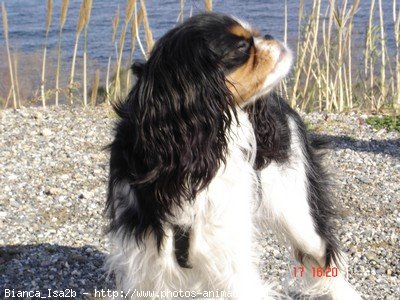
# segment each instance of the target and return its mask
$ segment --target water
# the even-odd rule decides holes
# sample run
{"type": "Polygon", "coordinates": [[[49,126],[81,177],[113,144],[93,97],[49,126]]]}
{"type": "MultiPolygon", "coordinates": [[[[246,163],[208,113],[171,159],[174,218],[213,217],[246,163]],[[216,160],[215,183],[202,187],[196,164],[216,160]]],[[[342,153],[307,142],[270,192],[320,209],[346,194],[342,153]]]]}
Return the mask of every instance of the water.
{"type": "MultiPolygon", "coordinates": [[[[44,41],[46,17],[46,0],[5,0],[8,16],[10,44],[13,50],[31,53],[42,50],[44,41]]],[[[226,0],[224,1],[214,1],[212,10],[233,15],[245,20],[254,25],[263,33],[269,33],[279,39],[283,39],[284,23],[284,0],[272,0],[268,1],[258,0],[249,1],[241,0],[226,0]]],[[[112,20],[119,5],[121,10],[120,27],[124,16],[125,0],[94,0],[89,27],[88,46],[88,56],[99,64],[101,68],[105,67],[109,57],[115,53],[115,48],[111,41],[112,31],[112,20]]],[[[158,1],[154,0],[146,0],[150,25],[155,39],[158,38],[175,25],[179,12],[179,0],[158,1]]],[[[70,0],[67,18],[63,33],[63,56],[69,61],[72,55],[76,26],[81,0],[70,0]]],[[[355,44],[362,45],[368,20],[370,1],[362,0],[354,21],[354,30],[355,44]]],[[[294,49],[296,44],[299,1],[289,1],[288,16],[288,44],[294,49]]],[[[390,54],[394,52],[394,45],[392,11],[392,0],[383,0],[383,8],[385,16],[387,39],[390,54]]],[[[49,34],[49,49],[57,48],[58,24],[62,0],[56,0],[54,5],[52,25],[49,34]]],[[[204,10],[203,1],[186,0],[185,17],[189,16],[191,10],[194,15],[204,10]]],[[[321,12],[323,18],[329,0],[325,0],[321,12]]],[[[312,0],[305,0],[307,8],[312,5],[312,0]]],[[[126,52],[129,52],[129,37],[126,43],[126,52]]],[[[4,39],[2,30],[0,40],[2,44],[4,39]]],[[[81,55],[82,45],[81,41],[78,56],[81,55]]],[[[140,57],[140,53],[136,52],[136,57],[140,57]]],[[[399,0],[396,6],[400,7],[399,0]]],[[[375,20],[378,22],[378,15],[375,20]]]]}

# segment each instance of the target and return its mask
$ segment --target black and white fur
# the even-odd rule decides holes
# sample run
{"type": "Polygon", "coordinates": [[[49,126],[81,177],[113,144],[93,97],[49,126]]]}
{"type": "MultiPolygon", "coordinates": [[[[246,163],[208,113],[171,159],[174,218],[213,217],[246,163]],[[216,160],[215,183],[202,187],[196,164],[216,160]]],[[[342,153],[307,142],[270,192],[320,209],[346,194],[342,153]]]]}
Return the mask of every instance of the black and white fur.
{"type": "MultiPolygon", "coordinates": [[[[257,267],[257,255],[254,244],[261,227],[267,225],[288,240],[293,246],[295,257],[308,268],[315,266],[337,266],[345,270],[332,222],[334,216],[333,205],[327,191],[329,180],[321,164],[321,158],[315,151],[316,144],[309,139],[303,123],[297,113],[271,90],[289,70],[292,58],[283,59],[265,79],[263,87],[246,104],[236,105],[227,83],[227,76],[243,64],[249,55],[237,50],[225,53],[237,41],[223,29],[236,24],[236,20],[217,14],[202,14],[175,28],[158,41],[147,62],[132,67],[138,79],[127,99],[115,107],[119,118],[115,130],[115,138],[111,145],[110,172],[107,205],[107,213],[111,220],[109,229],[112,248],[106,264],[115,275],[118,290],[131,293],[133,299],[142,299],[133,294],[142,291],[152,291],[169,299],[176,299],[174,291],[195,292],[189,296],[204,297],[203,291],[215,292],[213,299],[273,299],[277,296],[270,284],[262,282],[257,267]]],[[[331,280],[310,278],[302,289],[303,294],[327,294],[333,299],[359,299],[358,295],[341,274],[331,280]]],[[[252,40],[256,46],[263,42],[257,37],[252,40]]],[[[154,295],[145,299],[157,299],[154,295]]]]}

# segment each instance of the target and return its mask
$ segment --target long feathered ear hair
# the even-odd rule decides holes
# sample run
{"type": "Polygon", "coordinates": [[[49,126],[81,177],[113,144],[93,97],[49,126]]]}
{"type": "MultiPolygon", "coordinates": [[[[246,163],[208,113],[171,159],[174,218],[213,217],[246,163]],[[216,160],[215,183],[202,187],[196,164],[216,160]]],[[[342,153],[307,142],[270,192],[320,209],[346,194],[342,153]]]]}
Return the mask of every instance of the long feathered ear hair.
{"type": "Polygon", "coordinates": [[[234,100],[226,85],[224,70],[219,64],[215,53],[205,45],[204,34],[196,34],[196,27],[186,33],[184,27],[177,27],[159,40],[146,63],[133,65],[133,69],[138,78],[126,101],[117,105],[115,109],[120,119],[116,127],[116,136],[111,145],[110,176],[107,206],[109,215],[112,219],[110,230],[115,232],[119,231],[126,237],[134,236],[139,243],[151,230],[155,235],[159,250],[164,232],[162,224],[186,201],[192,201],[198,192],[208,185],[224,160],[227,149],[227,133],[234,115],[234,100]]]}
{"type": "Polygon", "coordinates": [[[257,145],[257,150],[254,169],[259,170],[264,168],[273,160],[279,163],[285,162],[289,158],[290,144],[290,132],[288,126],[287,116],[291,109],[287,103],[276,93],[272,91],[272,93],[265,95],[259,99],[245,107],[254,129],[257,145]]]}

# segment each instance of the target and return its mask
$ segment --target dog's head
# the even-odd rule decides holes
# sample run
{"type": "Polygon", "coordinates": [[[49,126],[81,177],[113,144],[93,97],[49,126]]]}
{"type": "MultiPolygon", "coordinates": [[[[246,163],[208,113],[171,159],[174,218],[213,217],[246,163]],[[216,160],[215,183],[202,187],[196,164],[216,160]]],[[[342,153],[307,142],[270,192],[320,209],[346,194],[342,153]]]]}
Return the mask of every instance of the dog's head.
{"type": "Polygon", "coordinates": [[[288,72],[291,66],[292,58],[291,52],[280,42],[276,40],[269,34],[263,35],[246,23],[227,16],[214,13],[208,13],[195,16],[168,32],[156,44],[146,64],[135,64],[133,68],[139,77],[144,74],[146,82],[151,82],[154,86],[162,85],[164,89],[175,89],[175,85],[186,87],[181,92],[190,92],[197,87],[222,90],[226,93],[225,102],[233,100],[236,104],[243,106],[248,103],[271,90],[288,72]]]}
{"type": "Polygon", "coordinates": [[[193,199],[198,191],[207,186],[215,175],[221,163],[225,162],[228,138],[227,133],[238,107],[244,107],[273,88],[289,71],[291,63],[291,53],[285,46],[268,35],[263,36],[247,24],[224,15],[209,13],[195,16],[166,33],[155,45],[147,62],[134,64],[133,69],[138,78],[126,101],[117,108],[117,113],[126,121],[120,123],[119,133],[124,132],[125,136],[121,136],[127,149],[124,154],[127,158],[126,167],[130,182],[134,183],[139,205],[136,205],[148,219],[162,219],[171,213],[174,205],[180,206],[183,201],[193,199]]]}

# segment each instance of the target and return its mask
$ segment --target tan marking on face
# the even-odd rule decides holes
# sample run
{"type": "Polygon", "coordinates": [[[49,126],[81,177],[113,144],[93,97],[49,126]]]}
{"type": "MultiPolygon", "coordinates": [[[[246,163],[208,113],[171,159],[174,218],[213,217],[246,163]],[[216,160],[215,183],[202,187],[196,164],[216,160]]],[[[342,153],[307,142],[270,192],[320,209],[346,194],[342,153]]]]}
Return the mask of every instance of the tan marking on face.
{"type": "Polygon", "coordinates": [[[256,32],[252,33],[241,26],[237,25],[232,28],[231,32],[240,37],[249,39],[253,36],[257,37],[255,42],[250,51],[250,55],[247,61],[243,65],[227,76],[227,84],[229,89],[232,93],[237,104],[237,105],[242,106],[250,99],[263,89],[267,78],[270,73],[273,72],[281,57],[280,56],[281,51],[284,51],[280,43],[275,40],[267,40],[258,37],[260,33],[256,32]]]}
{"type": "Polygon", "coordinates": [[[245,28],[238,24],[239,25],[234,25],[230,30],[231,33],[237,36],[242,37],[246,39],[250,39],[252,35],[252,32],[249,31],[245,29],[245,28]]]}

